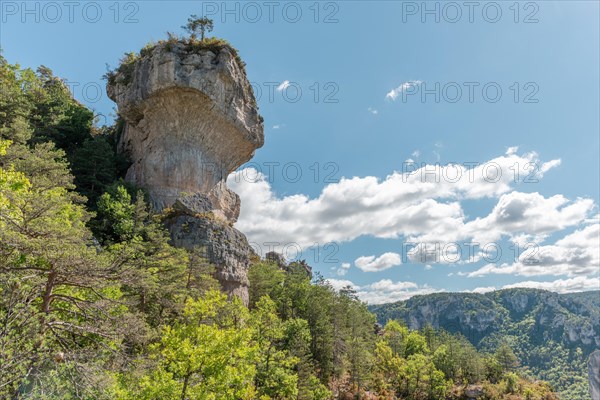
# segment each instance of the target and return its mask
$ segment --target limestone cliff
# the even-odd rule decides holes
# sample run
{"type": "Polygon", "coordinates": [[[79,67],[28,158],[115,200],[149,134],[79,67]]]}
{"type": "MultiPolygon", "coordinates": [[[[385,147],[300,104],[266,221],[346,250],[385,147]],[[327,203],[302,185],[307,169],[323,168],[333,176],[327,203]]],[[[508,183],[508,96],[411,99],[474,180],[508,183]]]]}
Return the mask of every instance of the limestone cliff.
{"type": "Polygon", "coordinates": [[[263,145],[264,137],[262,119],[258,112],[254,95],[243,66],[234,49],[223,43],[206,45],[202,42],[167,41],[145,49],[140,56],[127,59],[108,80],[107,89],[108,96],[117,103],[119,116],[124,120],[124,128],[119,141],[119,151],[127,155],[132,163],[126,174],[126,180],[146,189],[155,209],[173,208],[174,212],[167,223],[175,245],[186,248],[201,247],[206,249],[207,257],[217,268],[217,277],[229,293],[238,295],[247,302],[247,269],[252,251],[244,235],[231,227],[239,215],[240,201],[238,196],[227,188],[225,181],[229,173],[251,158],[255,150],[263,145]]]}
{"type": "Polygon", "coordinates": [[[589,372],[589,376],[590,394],[592,400],[600,400],[600,350],[596,350],[590,355],[588,364],[589,372]]]}

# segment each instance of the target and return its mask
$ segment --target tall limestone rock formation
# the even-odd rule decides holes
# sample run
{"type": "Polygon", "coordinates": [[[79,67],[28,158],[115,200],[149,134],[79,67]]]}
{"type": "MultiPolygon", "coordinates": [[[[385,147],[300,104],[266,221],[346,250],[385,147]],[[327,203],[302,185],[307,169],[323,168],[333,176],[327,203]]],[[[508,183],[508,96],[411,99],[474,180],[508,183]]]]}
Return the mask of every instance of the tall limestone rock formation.
{"type": "Polygon", "coordinates": [[[132,163],[126,174],[126,180],[146,189],[156,210],[171,209],[167,223],[174,245],[190,249],[200,247],[206,249],[207,259],[217,267],[217,278],[229,294],[240,296],[247,304],[247,269],[253,252],[244,235],[232,227],[239,214],[240,198],[226,187],[225,180],[229,173],[251,158],[255,150],[263,145],[264,138],[262,118],[258,112],[254,95],[243,66],[234,49],[224,43],[204,43],[170,40],[145,49],[139,57],[125,61],[109,79],[107,86],[108,96],[118,104],[118,113],[125,123],[119,142],[119,150],[127,155],[132,163]]]}

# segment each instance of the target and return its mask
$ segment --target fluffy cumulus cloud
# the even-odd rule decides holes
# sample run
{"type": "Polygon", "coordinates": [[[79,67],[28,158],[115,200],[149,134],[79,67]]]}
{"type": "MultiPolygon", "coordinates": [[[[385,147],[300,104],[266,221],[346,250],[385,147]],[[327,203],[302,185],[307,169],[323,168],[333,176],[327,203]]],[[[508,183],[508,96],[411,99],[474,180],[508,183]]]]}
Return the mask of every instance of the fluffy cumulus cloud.
{"type": "Polygon", "coordinates": [[[569,227],[584,222],[594,207],[594,202],[590,199],[579,199],[571,201],[561,195],[557,195],[547,198],[537,193],[510,192],[501,196],[498,202],[490,214],[484,218],[475,220],[465,225],[465,231],[475,237],[478,232],[483,232],[486,227],[494,226],[494,230],[483,236],[484,240],[493,241],[498,239],[502,235],[512,235],[526,233],[530,235],[543,235],[569,227]]]}
{"type": "Polygon", "coordinates": [[[503,235],[516,235],[530,224],[535,232],[551,232],[579,222],[594,204],[591,200],[581,199],[571,202],[559,195],[548,199],[540,195],[512,192],[515,180],[540,179],[543,171],[559,164],[557,160],[542,163],[536,153],[528,153],[518,156],[513,148],[505,154],[484,163],[470,163],[438,165],[412,163],[404,165],[401,172],[394,172],[382,180],[372,176],[343,178],[339,182],[328,184],[315,199],[302,194],[280,197],[273,192],[267,176],[251,168],[238,171],[230,175],[228,181],[229,186],[240,195],[242,202],[241,214],[237,225],[254,243],[272,242],[275,238],[282,243],[298,243],[302,248],[313,243],[346,242],[363,235],[381,238],[397,238],[403,236],[413,241],[429,243],[441,240],[452,242],[472,238],[480,240],[494,240],[503,235]],[[467,222],[459,201],[466,199],[496,198],[503,195],[489,216],[467,222]],[[557,219],[539,218],[540,215],[551,215],[557,219]],[[520,217],[525,217],[524,221],[516,221],[520,217]],[[541,166],[534,169],[530,165],[541,166]]]}
{"type": "MultiPolygon", "coordinates": [[[[406,247],[402,252],[363,256],[354,261],[354,266],[365,272],[384,271],[402,263],[403,254],[411,261],[429,265],[435,263],[462,265],[490,259],[481,248],[465,260],[465,251],[456,246],[465,243],[480,244],[511,242],[520,246],[531,241],[540,244],[525,251],[512,263],[483,265],[471,273],[459,271],[454,275],[474,277],[507,274],[518,276],[559,276],[568,279],[554,283],[559,290],[593,282],[600,266],[597,205],[590,198],[569,199],[561,195],[545,196],[539,193],[514,190],[518,182],[522,188],[542,178],[544,174],[560,165],[560,160],[541,161],[535,151],[518,155],[518,148],[511,147],[502,155],[483,163],[419,164],[412,161],[383,179],[371,176],[342,178],[339,182],[326,185],[318,196],[312,198],[302,194],[279,196],[274,192],[267,176],[251,168],[238,171],[229,176],[228,185],[241,197],[242,205],[237,227],[246,234],[251,242],[260,245],[276,242],[282,245],[293,243],[307,250],[316,243],[320,244],[349,242],[361,236],[390,239],[403,238],[406,247]],[[483,216],[469,218],[463,210],[462,201],[492,198],[495,202],[483,216]],[[553,243],[546,243],[547,239],[563,230],[572,232],[553,243]]],[[[404,298],[417,293],[431,291],[428,287],[405,288],[401,289],[364,286],[357,289],[363,298],[375,302],[404,298]]],[[[339,278],[345,276],[351,268],[348,262],[332,269],[339,278]]],[[[525,281],[538,288],[550,284],[525,281]]],[[[476,291],[492,290],[487,286],[480,284],[476,291]]],[[[335,285],[350,282],[341,280],[335,285]]]]}
{"type": "Polygon", "coordinates": [[[594,277],[578,277],[567,279],[561,279],[549,282],[525,281],[513,284],[503,286],[504,289],[509,288],[524,287],[541,289],[561,293],[576,292],[594,290],[600,290],[600,280],[598,276],[594,277]]]}
{"type": "Polygon", "coordinates": [[[468,277],[479,277],[494,274],[505,274],[525,276],[536,276],[547,275],[575,277],[583,278],[590,275],[598,273],[600,268],[600,223],[594,223],[570,234],[550,245],[538,246],[530,246],[520,254],[517,261],[513,263],[500,265],[488,264],[470,273],[468,277]]]}
{"type": "Polygon", "coordinates": [[[490,286],[486,287],[478,287],[472,290],[469,290],[465,292],[484,294],[485,293],[491,292],[496,290],[497,289],[493,286],[490,286]]]}
{"type": "Polygon", "coordinates": [[[374,256],[363,256],[356,259],[354,263],[356,267],[360,269],[365,272],[375,272],[382,271],[401,264],[401,257],[399,254],[391,252],[387,252],[378,257],[374,256]]]}
{"type": "Polygon", "coordinates": [[[389,279],[383,279],[367,285],[360,286],[355,284],[350,280],[338,279],[328,279],[327,281],[336,291],[350,286],[357,294],[360,299],[370,304],[379,304],[405,300],[413,296],[418,295],[428,294],[440,291],[426,285],[420,286],[413,282],[393,281],[389,279]]]}
{"type": "Polygon", "coordinates": [[[327,279],[327,281],[334,289],[338,291],[345,288],[349,287],[355,290],[359,288],[352,281],[343,279],[327,279]]]}
{"type": "MultiPolygon", "coordinates": [[[[380,304],[406,300],[413,296],[429,294],[444,291],[425,285],[421,286],[413,282],[397,281],[395,282],[389,279],[383,279],[370,284],[359,286],[349,280],[341,279],[328,279],[327,282],[336,290],[340,290],[348,287],[355,290],[360,299],[370,304],[380,304]]],[[[512,284],[502,286],[501,289],[517,288],[522,287],[541,289],[561,293],[595,290],[600,290],[600,281],[597,277],[580,277],[543,282],[537,281],[524,281],[512,284]]],[[[466,292],[482,294],[498,290],[495,286],[486,286],[464,291],[466,292]]]]}

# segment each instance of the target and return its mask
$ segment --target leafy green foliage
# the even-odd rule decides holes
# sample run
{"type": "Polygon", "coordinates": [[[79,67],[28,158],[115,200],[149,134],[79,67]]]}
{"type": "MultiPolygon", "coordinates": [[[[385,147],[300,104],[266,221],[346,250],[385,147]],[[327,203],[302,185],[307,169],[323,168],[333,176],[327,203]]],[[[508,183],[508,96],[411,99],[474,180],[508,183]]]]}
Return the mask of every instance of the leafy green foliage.
{"type": "Polygon", "coordinates": [[[77,148],[73,153],[72,162],[72,172],[75,176],[75,183],[79,192],[89,200],[90,204],[95,204],[99,196],[107,190],[109,186],[116,180],[117,174],[117,157],[111,145],[106,137],[100,136],[85,140],[81,147],[77,148]]]}
{"type": "Polygon", "coordinates": [[[197,15],[191,15],[186,25],[181,27],[190,34],[190,39],[196,39],[199,32],[200,36],[200,39],[202,42],[205,38],[205,33],[213,31],[214,25],[212,20],[206,17],[199,18],[197,15]]]}
{"type": "Polygon", "coordinates": [[[219,399],[230,400],[254,398],[252,380],[255,375],[256,346],[252,342],[252,331],[248,319],[248,312],[239,301],[228,303],[225,296],[216,291],[209,291],[203,299],[187,301],[183,317],[172,326],[164,326],[159,343],[152,345],[150,355],[153,366],[138,375],[124,374],[114,396],[118,399],[219,399]]]}

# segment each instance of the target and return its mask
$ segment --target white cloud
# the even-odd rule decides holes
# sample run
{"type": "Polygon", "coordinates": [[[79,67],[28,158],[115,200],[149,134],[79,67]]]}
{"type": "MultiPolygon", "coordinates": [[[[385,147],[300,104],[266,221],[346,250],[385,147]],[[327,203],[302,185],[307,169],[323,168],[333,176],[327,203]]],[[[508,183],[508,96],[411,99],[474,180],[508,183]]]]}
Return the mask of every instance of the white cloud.
{"type": "MultiPolygon", "coordinates": [[[[350,280],[338,279],[327,279],[327,281],[336,291],[350,286],[355,291],[360,299],[370,304],[380,304],[406,300],[416,295],[422,295],[443,292],[443,290],[436,289],[425,285],[421,286],[414,282],[404,281],[393,281],[389,279],[383,279],[373,283],[361,286],[357,285],[350,280]]],[[[570,279],[559,280],[548,282],[527,281],[506,285],[501,288],[505,289],[519,287],[524,287],[542,289],[562,293],[600,289],[600,279],[597,277],[578,277],[570,279]]],[[[486,286],[462,291],[473,293],[485,293],[494,291],[499,289],[493,286],[486,286]]]]}
{"type": "Polygon", "coordinates": [[[277,86],[276,90],[280,92],[286,89],[290,85],[290,81],[288,80],[284,80],[281,84],[277,86]]]}
{"type": "Polygon", "coordinates": [[[525,276],[537,276],[546,275],[576,277],[583,277],[600,272],[600,224],[596,223],[585,227],[570,234],[550,245],[540,246],[532,246],[524,250],[519,256],[517,261],[511,264],[506,263],[499,266],[492,264],[488,264],[468,274],[469,277],[479,277],[494,274],[507,274],[525,276]]]}
{"type": "Polygon", "coordinates": [[[508,147],[507,152],[506,150],[506,155],[512,155],[516,154],[518,150],[518,146],[511,146],[513,147],[508,147]]]}
{"type": "Polygon", "coordinates": [[[419,150],[415,150],[411,155],[416,158],[419,158],[420,156],[420,152],[419,150]]]}
{"type": "Polygon", "coordinates": [[[280,129],[281,126],[279,125],[273,125],[272,129],[277,130],[275,129],[280,129]]]}
{"type": "Polygon", "coordinates": [[[406,91],[421,84],[423,82],[419,80],[412,80],[403,83],[386,94],[386,99],[396,100],[396,99],[401,93],[406,91]]]}
{"type": "Polygon", "coordinates": [[[370,107],[368,107],[367,111],[374,115],[377,115],[378,114],[378,110],[376,109],[374,109],[370,107]]]}
{"type": "Polygon", "coordinates": [[[574,201],[570,201],[562,195],[557,195],[547,198],[536,192],[532,193],[524,193],[515,191],[501,196],[498,202],[490,214],[483,218],[478,218],[465,225],[465,231],[475,237],[479,236],[484,242],[492,242],[499,239],[503,235],[510,235],[516,238],[523,234],[542,236],[555,231],[579,224],[586,220],[595,205],[592,199],[578,199],[574,201]],[[492,227],[495,229],[485,232],[487,227],[492,227]],[[481,232],[478,236],[476,232],[481,232]]]}
{"type": "Polygon", "coordinates": [[[384,291],[385,290],[374,290],[370,289],[364,290],[358,290],[357,293],[360,299],[370,304],[381,304],[406,300],[416,295],[424,295],[441,291],[427,286],[418,287],[415,289],[404,289],[384,291]]]}
{"type": "Polygon", "coordinates": [[[356,290],[358,287],[352,281],[348,280],[341,279],[337,279],[329,278],[331,279],[326,279],[326,280],[333,288],[334,289],[338,291],[349,286],[350,287],[356,290]]]}
{"type": "Polygon", "coordinates": [[[383,291],[398,291],[418,288],[417,284],[413,282],[394,282],[389,279],[383,279],[371,284],[364,288],[368,289],[383,291]]]}
{"type": "Polygon", "coordinates": [[[356,267],[360,269],[365,272],[375,272],[382,271],[401,264],[401,257],[399,254],[391,252],[387,252],[378,257],[374,256],[363,256],[356,259],[354,263],[356,267]]]}
{"type": "Polygon", "coordinates": [[[407,165],[404,172],[394,172],[382,180],[372,176],[345,178],[324,187],[319,196],[314,199],[302,194],[279,197],[273,192],[267,176],[251,168],[235,172],[229,176],[228,184],[241,198],[241,213],[236,226],[247,235],[250,241],[261,244],[276,239],[282,243],[297,243],[305,249],[313,243],[346,242],[363,235],[381,238],[397,238],[403,236],[414,242],[433,243],[441,241],[448,243],[473,238],[482,243],[496,240],[504,235],[515,236],[524,233],[541,235],[572,226],[587,218],[595,203],[588,199],[578,199],[572,202],[560,195],[546,198],[537,193],[513,193],[514,173],[528,163],[548,166],[546,170],[557,163],[542,163],[536,153],[527,153],[521,156],[514,154],[501,156],[481,164],[407,165]],[[488,216],[467,221],[460,203],[464,199],[494,198],[500,196],[498,203],[488,216]],[[490,170],[497,171],[492,180],[490,170]]]}
{"type": "MultiPolygon", "coordinates": [[[[504,237],[510,238],[513,243],[521,248],[532,243],[540,245],[551,233],[571,227],[578,226],[585,222],[595,206],[592,199],[578,199],[571,201],[560,195],[547,198],[537,193],[524,193],[515,191],[501,196],[492,211],[487,216],[456,224],[452,230],[440,225],[438,229],[409,237],[408,242],[419,243],[408,255],[411,260],[419,262],[435,262],[464,264],[477,262],[483,258],[494,259],[495,255],[491,256],[482,250],[473,255],[470,251],[463,243],[478,243],[480,247],[493,252],[497,252],[497,243],[504,237]],[[439,239],[444,237],[445,241],[439,239]]],[[[497,268],[492,265],[484,268],[491,270],[497,268]]]]}
{"type": "Polygon", "coordinates": [[[428,294],[441,291],[427,286],[420,286],[413,282],[405,282],[399,281],[395,282],[389,279],[385,279],[363,286],[359,286],[348,280],[330,279],[326,280],[336,291],[349,286],[356,291],[358,296],[361,300],[371,304],[379,304],[405,300],[413,296],[418,295],[428,294]]]}
{"type": "Polygon", "coordinates": [[[342,263],[339,268],[335,270],[338,276],[343,276],[347,273],[351,266],[351,264],[349,263],[342,263]]]}
{"type": "Polygon", "coordinates": [[[497,289],[493,286],[489,286],[487,287],[478,287],[472,290],[468,290],[464,292],[477,293],[482,294],[494,291],[497,289]]]}
{"type": "Polygon", "coordinates": [[[561,160],[559,159],[555,159],[541,165],[540,171],[542,174],[546,172],[552,168],[558,167],[561,163],[561,160]]]}
{"type": "Polygon", "coordinates": [[[561,279],[548,282],[526,281],[503,286],[503,289],[512,288],[523,287],[541,289],[561,293],[577,292],[581,291],[600,290],[600,277],[576,277],[569,279],[561,279]]]}

